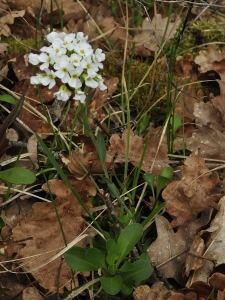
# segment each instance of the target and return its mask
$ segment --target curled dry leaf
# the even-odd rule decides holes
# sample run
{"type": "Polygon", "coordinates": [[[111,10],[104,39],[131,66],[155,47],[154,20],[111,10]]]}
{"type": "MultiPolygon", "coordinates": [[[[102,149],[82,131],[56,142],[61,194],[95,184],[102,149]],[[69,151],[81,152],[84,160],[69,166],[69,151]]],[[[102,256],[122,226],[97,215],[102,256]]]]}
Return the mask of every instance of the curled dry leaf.
{"type": "Polygon", "coordinates": [[[91,164],[90,157],[92,154],[93,153],[88,153],[85,155],[80,151],[78,152],[73,152],[71,156],[70,157],[70,161],[67,166],[70,172],[79,180],[79,179],[82,180],[84,176],[90,172],[91,168],[91,164]]]}
{"type": "MultiPolygon", "coordinates": [[[[159,139],[157,136],[157,129],[153,129],[149,134],[150,141],[142,164],[141,169],[147,172],[151,171],[154,175],[158,175],[163,168],[168,167],[168,162],[167,149],[165,144],[161,144],[158,151],[159,139]]],[[[106,162],[111,162],[115,158],[116,163],[125,163],[127,136],[128,132],[129,131],[125,130],[121,137],[117,134],[112,135],[110,139],[110,145],[106,157],[106,162]]],[[[147,136],[144,138],[135,135],[131,129],[129,140],[129,152],[128,159],[134,166],[138,166],[140,162],[141,156],[142,155],[147,138],[147,136]]]]}
{"type": "MultiPolygon", "coordinates": [[[[60,257],[51,262],[48,261],[61,250],[65,246],[60,228],[52,202],[49,203],[34,203],[33,210],[26,220],[22,220],[19,225],[14,228],[12,236],[13,240],[20,240],[22,235],[24,239],[32,237],[32,239],[24,241],[23,247],[14,246],[11,251],[16,252],[16,258],[20,259],[24,269],[32,274],[36,280],[38,280],[41,286],[50,291],[56,291],[58,285],[62,292],[64,286],[71,290],[71,271],[63,260],[58,278],[58,272],[61,261],[60,257]],[[34,260],[33,255],[37,255],[34,260]]],[[[48,193],[50,188],[51,192],[56,195],[55,204],[62,226],[67,243],[70,242],[80,235],[85,227],[85,221],[83,217],[86,213],[76,198],[63,181],[54,179],[43,185],[43,189],[48,193]]],[[[87,195],[94,195],[94,186],[82,185],[74,179],[70,182],[78,192],[80,196],[88,208],[91,213],[92,206],[87,195]]],[[[85,246],[86,240],[82,240],[76,245],[81,246],[85,246]]]]}
{"type": "Polygon", "coordinates": [[[181,172],[182,180],[169,183],[162,193],[163,199],[167,202],[166,207],[167,211],[173,218],[173,220],[169,227],[169,228],[173,228],[183,224],[188,220],[189,220],[196,216],[201,212],[210,207],[218,208],[218,205],[216,204],[222,195],[214,194],[213,189],[221,183],[221,182],[218,178],[216,173],[211,173],[207,167],[206,167],[204,159],[197,157],[190,157],[186,159],[184,164],[181,168],[181,172]]]}
{"type": "Polygon", "coordinates": [[[70,158],[66,160],[63,157],[62,159],[71,173],[74,175],[77,180],[82,180],[90,173],[102,173],[102,167],[100,161],[96,158],[96,153],[92,152],[84,153],[81,150],[77,152],[74,151],[71,155],[70,158]]]}
{"type": "Polygon", "coordinates": [[[210,286],[216,289],[217,290],[224,291],[225,289],[225,275],[217,272],[215,273],[209,278],[209,282],[210,286]]]}

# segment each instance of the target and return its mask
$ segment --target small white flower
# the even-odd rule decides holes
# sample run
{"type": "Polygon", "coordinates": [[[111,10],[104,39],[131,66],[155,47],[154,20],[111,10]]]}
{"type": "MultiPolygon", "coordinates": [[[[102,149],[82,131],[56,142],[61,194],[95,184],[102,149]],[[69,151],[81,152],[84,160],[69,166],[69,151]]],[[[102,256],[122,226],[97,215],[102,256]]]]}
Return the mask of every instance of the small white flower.
{"type": "Polygon", "coordinates": [[[31,76],[30,78],[30,82],[32,85],[36,85],[41,83],[39,78],[39,74],[36,75],[38,76],[31,76]]]}
{"type": "Polygon", "coordinates": [[[69,80],[68,79],[68,84],[70,87],[78,89],[79,88],[82,86],[82,83],[79,77],[82,74],[83,70],[81,67],[77,67],[76,69],[69,71],[70,76],[71,76],[69,80]]]}
{"type": "Polygon", "coordinates": [[[61,39],[57,38],[52,44],[51,47],[47,47],[49,48],[45,51],[50,54],[50,56],[54,57],[56,54],[56,56],[60,56],[64,54],[66,54],[66,48],[64,48],[62,47],[62,43],[63,43],[61,39]]]}
{"type": "Polygon", "coordinates": [[[46,36],[49,43],[50,41],[50,43],[54,42],[55,39],[59,37],[59,34],[56,32],[52,32],[50,33],[46,36]]]}
{"type": "Polygon", "coordinates": [[[45,53],[41,53],[39,56],[39,61],[42,63],[40,67],[41,70],[47,69],[49,68],[49,64],[53,65],[52,64],[54,63],[53,59],[54,58],[50,56],[45,53]]]}
{"type": "Polygon", "coordinates": [[[107,87],[104,83],[104,81],[101,75],[97,75],[95,78],[98,83],[98,85],[100,90],[104,90],[108,88],[107,87]]]}
{"type": "Polygon", "coordinates": [[[80,90],[77,90],[74,97],[72,98],[75,100],[77,100],[81,102],[82,104],[86,98],[86,96],[84,92],[80,90]]]}
{"type": "Polygon", "coordinates": [[[55,97],[56,95],[57,100],[67,101],[69,98],[69,97],[66,86],[64,85],[62,85],[59,90],[59,91],[54,93],[55,97]]]}
{"type": "Polygon", "coordinates": [[[80,62],[82,59],[82,57],[75,53],[74,53],[70,56],[70,60],[73,65],[78,67],[79,65],[80,67],[80,62]]]}
{"type": "Polygon", "coordinates": [[[58,35],[58,36],[61,40],[65,40],[63,39],[68,35],[64,32],[60,32],[58,35]]]}
{"type": "Polygon", "coordinates": [[[102,49],[97,48],[95,51],[95,55],[94,53],[93,58],[94,62],[101,62],[105,60],[105,55],[106,54],[102,53],[102,49]]]}
{"type": "Polygon", "coordinates": [[[88,76],[85,78],[85,82],[86,86],[88,86],[93,88],[97,88],[99,84],[98,83],[94,78],[94,76],[88,76]]]}
{"type": "Polygon", "coordinates": [[[69,34],[65,36],[63,40],[62,47],[68,49],[70,51],[74,50],[74,46],[73,42],[74,40],[75,34],[70,34],[69,36],[69,34]]]}
{"type": "Polygon", "coordinates": [[[85,42],[82,42],[80,43],[76,45],[75,45],[74,49],[77,53],[79,55],[83,57],[85,57],[89,56],[93,53],[93,49],[92,49],[91,45],[85,42]]]}
{"type": "Polygon", "coordinates": [[[84,37],[84,36],[83,32],[78,32],[76,36],[77,43],[84,42],[86,42],[88,38],[88,36],[84,37]]]}
{"type": "Polygon", "coordinates": [[[70,79],[69,72],[70,70],[71,72],[74,68],[74,66],[70,63],[68,59],[62,59],[61,61],[60,59],[58,63],[54,65],[54,69],[56,70],[55,75],[59,78],[60,78],[63,83],[68,83],[69,77],[70,79]]]}
{"type": "Polygon", "coordinates": [[[49,85],[48,88],[50,89],[55,86],[56,83],[55,78],[56,77],[54,71],[47,69],[45,69],[45,72],[47,73],[40,74],[39,79],[42,85],[43,84],[45,86],[49,85]]]}
{"type": "Polygon", "coordinates": [[[98,70],[99,70],[97,64],[92,62],[92,60],[90,56],[87,57],[81,61],[81,64],[82,68],[86,69],[87,71],[88,76],[94,76],[96,75],[98,70]]]}
{"type": "Polygon", "coordinates": [[[40,50],[41,52],[45,52],[48,53],[52,50],[50,50],[52,47],[43,46],[40,50]]]}
{"type": "Polygon", "coordinates": [[[30,53],[28,57],[29,64],[30,63],[33,65],[38,65],[40,63],[39,59],[39,55],[31,53],[30,53]]]}

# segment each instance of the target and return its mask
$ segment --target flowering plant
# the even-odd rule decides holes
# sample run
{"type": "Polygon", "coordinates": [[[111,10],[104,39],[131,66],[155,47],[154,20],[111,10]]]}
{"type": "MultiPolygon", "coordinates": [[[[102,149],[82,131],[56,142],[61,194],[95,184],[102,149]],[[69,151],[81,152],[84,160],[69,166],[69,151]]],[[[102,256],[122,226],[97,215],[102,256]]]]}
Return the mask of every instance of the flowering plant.
{"type": "Polygon", "coordinates": [[[43,72],[31,77],[30,80],[31,84],[41,84],[48,87],[50,89],[56,85],[56,78],[60,79],[62,84],[59,89],[59,91],[54,94],[58,100],[67,101],[72,93],[74,93],[73,99],[84,102],[89,87],[95,88],[99,87],[101,91],[107,88],[104,84],[102,76],[97,73],[99,68],[103,68],[102,60],[103,62],[105,59],[105,55],[100,48],[94,51],[91,45],[87,42],[88,36],[84,37],[82,32],[68,34],[64,33],[51,32],[47,36],[47,40],[50,44],[50,46],[45,46],[40,49],[41,53],[39,54],[30,53],[28,58],[30,63],[33,65],[39,65],[39,69],[43,72]]]}

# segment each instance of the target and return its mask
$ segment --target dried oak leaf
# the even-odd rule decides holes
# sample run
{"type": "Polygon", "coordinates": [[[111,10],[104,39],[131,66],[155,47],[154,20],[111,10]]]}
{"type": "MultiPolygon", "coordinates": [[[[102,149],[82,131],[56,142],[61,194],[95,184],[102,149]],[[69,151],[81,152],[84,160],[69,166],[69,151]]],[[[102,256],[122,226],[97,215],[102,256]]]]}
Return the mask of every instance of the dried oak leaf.
{"type": "Polygon", "coordinates": [[[28,287],[24,289],[22,295],[22,300],[44,300],[44,298],[39,294],[38,290],[34,287],[28,287]]]}
{"type": "MultiPolygon", "coordinates": [[[[202,50],[200,51],[198,56],[195,57],[195,63],[199,65],[200,67],[199,71],[202,73],[212,70],[215,70],[213,66],[213,64],[215,61],[219,61],[225,58],[225,47],[223,47],[220,51],[217,46],[213,44],[208,46],[208,50],[202,50]]],[[[215,67],[215,64],[214,65],[215,67]]]]}
{"type": "MultiPolygon", "coordinates": [[[[199,281],[206,283],[208,283],[209,277],[215,267],[225,263],[225,258],[224,249],[225,243],[224,239],[225,215],[225,197],[223,196],[220,200],[219,205],[220,207],[216,215],[208,228],[199,232],[193,243],[190,251],[193,257],[196,256],[195,260],[197,263],[195,271],[189,279],[185,286],[190,286],[192,282],[199,281]],[[200,241],[201,246],[199,247],[197,246],[200,241]]],[[[191,268],[194,270],[194,267],[191,268]]],[[[210,284],[212,287],[214,286],[210,284]]]]}
{"type": "Polygon", "coordinates": [[[168,23],[168,18],[162,18],[162,14],[156,14],[153,18],[151,23],[149,19],[150,18],[145,18],[143,21],[141,30],[136,33],[134,39],[135,43],[140,45],[141,43],[142,47],[146,48],[151,51],[155,51],[158,47],[158,44],[160,44],[164,36],[164,41],[167,42],[174,36],[180,24],[181,20],[178,18],[173,22],[169,21],[168,23]],[[153,34],[153,33],[157,36],[157,40],[153,34]],[[165,28],[167,28],[166,32],[166,36],[165,33],[165,28]]]}
{"type": "MultiPolygon", "coordinates": [[[[194,108],[195,104],[203,102],[202,101],[201,94],[201,90],[197,93],[195,84],[191,84],[185,89],[185,93],[181,93],[176,103],[175,110],[175,114],[179,115],[185,124],[186,123],[191,123],[194,119],[194,108]]],[[[181,85],[184,84],[184,80],[179,79],[178,82],[179,86],[183,86],[181,85]]],[[[176,98],[174,94],[174,99],[176,98]]]]}
{"type": "MultiPolygon", "coordinates": [[[[22,220],[19,225],[14,228],[12,236],[13,240],[20,240],[22,235],[24,239],[32,237],[32,240],[24,241],[24,247],[14,246],[13,252],[16,252],[16,258],[21,260],[24,269],[32,274],[42,287],[51,291],[56,291],[59,285],[61,292],[64,285],[71,290],[71,271],[65,262],[62,263],[59,274],[58,273],[59,267],[61,263],[61,256],[51,262],[48,261],[61,250],[65,245],[53,205],[51,202],[49,203],[34,203],[33,210],[26,220],[22,220]],[[29,258],[34,255],[41,255],[34,258],[29,258]]],[[[86,213],[76,198],[63,181],[54,179],[43,185],[43,189],[48,193],[50,188],[51,192],[56,195],[55,204],[62,226],[67,243],[71,242],[82,232],[85,227],[85,221],[83,217],[86,213]]],[[[88,189],[86,185],[74,179],[70,181],[90,211],[92,211],[92,206],[88,196],[94,194],[93,189],[88,189]]],[[[81,240],[78,244],[80,246],[85,246],[85,240],[81,240]]]]}
{"type": "Polygon", "coordinates": [[[186,86],[184,90],[179,94],[179,98],[177,99],[177,94],[176,96],[174,91],[172,98],[177,100],[175,106],[175,114],[179,115],[185,124],[193,122],[194,118],[193,111],[194,113],[194,104],[202,102],[203,96],[201,90],[197,92],[196,84],[192,83],[197,80],[198,73],[199,75],[198,66],[193,62],[194,56],[188,55],[184,58],[176,61],[175,66],[175,74],[178,78],[178,84],[183,90],[183,86],[186,86]],[[187,85],[188,82],[191,82],[191,84],[187,85]]]}
{"type": "Polygon", "coordinates": [[[81,180],[82,180],[90,173],[101,173],[103,172],[102,167],[100,161],[96,158],[96,153],[92,152],[84,153],[81,150],[77,152],[73,151],[69,159],[66,163],[66,165],[70,172],[74,175],[76,179],[81,180]]]}
{"type": "Polygon", "coordinates": [[[157,233],[157,238],[149,247],[146,253],[150,257],[152,262],[158,267],[160,266],[160,271],[164,273],[167,278],[173,278],[182,285],[186,283],[182,275],[183,270],[187,256],[186,249],[189,249],[195,237],[196,231],[198,228],[207,223],[210,217],[210,210],[206,210],[201,216],[200,218],[195,218],[191,220],[180,226],[175,233],[173,229],[169,229],[169,223],[167,219],[163,216],[159,216],[155,217],[157,233]],[[179,255],[177,255],[183,251],[185,252],[179,255]]]}
{"type": "Polygon", "coordinates": [[[7,12],[4,16],[0,17],[0,24],[1,28],[0,35],[9,36],[11,35],[11,31],[9,26],[7,25],[15,23],[14,22],[14,19],[19,17],[23,17],[25,13],[25,10],[15,11],[17,10],[12,10],[11,12],[7,12]]]}
{"type": "Polygon", "coordinates": [[[205,242],[205,250],[203,254],[204,257],[204,255],[208,257],[212,260],[213,260],[215,265],[217,266],[225,263],[225,254],[224,250],[225,244],[225,236],[224,238],[225,232],[225,196],[224,196],[220,199],[219,203],[220,207],[219,210],[214,218],[211,223],[209,228],[200,232],[199,235],[203,237],[204,234],[208,233],[208,237],[205,242]]]}
{"type": "Polygon", "coordinates": [[[188,138],[186,142],[186,145],[187,149],[191,151],[191,156],[196,156],[205,157],[207,158],[224,160],[225,158],[225,135],[219,131],[204,125],[200,127],[192,134],[192,137],[188,138]]]}
{"type": "MultiPolygon", "coordinates": [[[[159,175],[159,174],[163,168],[168,167],[168,162],[167,149],[164,144],[161,144],[158,151],[159,139],[157,136],[158,129],[156,128],[149,133],[148,136],[150,140],[143,162],[141,169],[147,172],[151,171],[155,175],[159,175]]],[[[106,162],[110,163],[115,156],[115,163],[125,163],[126,151],[127,135],[128,131],[126,129],[122,134],[122,138],[117,134],[113,134],[110,139],[110,145],[106,157],[106,162]]],[[[147,138],[147,136],[144,138],[135,135],[131,129],[129,140],[129,152],[128,159],[134,166],[138,166],[140,162],[141,156],[142,155],[147,138]]]]}
{"type": "Polygon", "coordinates": [[[162,193],[163,199],[167,202],[166,207],[167,211],[173,218],[173,220],[168,228],[173,228],[181,225],[196,216],[201,212],[210,207],[218,208],[216,202],[220,199],[221,195],[214,194],[212,190],[222,182],[217,178],[217,173],[209,173],[209,171],[205,164],[204,158],[196,157],[188,157],[185,161],[184,165],[181,168],[181,172],[182,180],[169,183],[162,193]]]}
{"type": "Polygon", "coordinates": [[[215,107],[209,102],[205,103],[201,102],[202,103],[196,103],[194,107],[194,110],[195,122],[198,126],[202,126],[203,125],[218,131],[222,132],[225,130],[224,128],[225,124],[225,120],[223,120],[223,118],[222,114],[219,109],[218,109],[215,107]]]}
{"type": "Polygon", "coordinates": [[[198,66],[194,61],[194,56],[192,55],[187,55],[183,58],[181,58],[176,61],[174,67],[174,72],[175,76],[185,78],[190,77],[193,81],[193,79],[197,79],[197,77],[198,73],[199,75],[198,66]]]}

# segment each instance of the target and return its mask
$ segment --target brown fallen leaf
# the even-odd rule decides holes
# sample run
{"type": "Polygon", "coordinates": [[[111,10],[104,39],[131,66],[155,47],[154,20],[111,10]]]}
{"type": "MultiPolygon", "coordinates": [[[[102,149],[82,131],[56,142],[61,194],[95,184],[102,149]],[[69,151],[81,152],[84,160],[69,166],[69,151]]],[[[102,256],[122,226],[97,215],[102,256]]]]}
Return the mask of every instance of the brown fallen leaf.
{"type": "MultiPolygon", "coordinates": [[[[146,285],[140,286],[137,287],[133,293],[134,300],[158,300],[156,299],[165,300],[183,300],[187,299],[183,294],[168,290],[165,286],[163,286],[161,282],[156,282],[158,283],[153,284],[151,288],[150,287],[146,285]]],[[[196,298],[189,298],[192,300],[197,300],[197,296],[196,294],[196,298]]]]}
{"type": "Polygon", "coordinates": [[[209,285],[215,289],[217,290],[224,291],[225,289],[225,275],[217,272],[213,274],[209,279],[209,285]]]}
{"type": "MultiPolygon", "coordinates": [[[[53,205],[52,203],[40,203],[38,202],[33,205],[33,210],[31,214],[17,226],[13,229],[12,240],[18,240],[22,235],[24,239],[31,237],[33,239],[25,240],[22,247],[15,245],[8,247],[8,251],[16,252],[16,258],[21,260],[24,269],[32,274],[35,279],[38,280],[40,285],[52,292],[57,290],[58,286],[62,292],[64,286],[71,290],[71,272],[65,261],[61,261],[61,256],[51,262],[48,261],[61,250],[65,246],[63,238],[53,205]],[[34,255],[37,255],[34,260],[34,255]]],[[[67,243],[75,239],[84,230],[86,221],[83,217],[86,213],[70,190],[63,181],[54,179],[43,185],[43,189],[47,192],[51,191],[56,197],[54,201],[67,243]]],[[[84,184],[82,185],[80,181],[73,179],[71,183],[77,191],[91,213],[93,207],[87,195],[95,195],[96,191],[95,187],[84,184]]],[[[81,246],[85,246],[87,240],[82,240],[76,245],[81,246]]]]}
{"type": "Polygon", "coordinates": [[[0,26],[1,28],[0,35],[9,36],[11,35],[11,31],[9,26],[7,25],[15,23],[14,22],[14,19],[19,17],[23,17],[25,13],[25,10],[21,10],[15,11],[17,10],[13,10],[9,12],[5,12],[5,15],[1,17],[0,18],[0,26]]]}
{"type": "Polygon", "coordinates": [[[28,287],[24,289],[22,295],[22,300],[44,300],[44,298],[39,294],[38,290],[34,287],[28,287]]]}
{"type": "Polygon", "coordinates": [[[225,229],[224,231],[225,223],[225,196],[223,196],[220,200],[219,204],[220,206],[219,210],[214,218],[211,223],[209,228],[200,232],[199,235],[202,236],[207,233],[208,233],[208,238],[206,238],[205,243],[205,248],[203,256],[206,256],[213,260],[216,266],[220,265],[225,263],[225,255],[224,251],[225,243],[224,235],[225,229]]]}
{"type": "Polygon", "coordinates": [[[222,195],[214,194],[213,189],[221,183],[221,182],[216,173],[209,173],[209,171],[205,164],[204,158],[196,157],[190,157],[186,159],[184,164],[181,168],[181,172],[182,180],[169,183],[162,193],[163,199],[167,202],[166,207],[167,211],[173,218],[173,220],[168,228],[173,228],[183,224],[188,220],[189,220],[196,216],[201,212],[210,207],[218,208],[218,205],[216,204],[222,195]]]}
{"type": "Polygon", "coordinates": [[[207,50],[202,50],[200,51],[198,56],[195,57],[195,63],[199,65],[200,67],[199,71],[202,73],[215,69],[213,67],[213,62],[218,61],[219,61],[225,58],[225,47],[221,48],[223,49],[218,49],[218,46],[213,44],[211,45],[209,45],[207,50]]]}
{"type": "Polygon", "coordinates": [[[199,103],[195,103],[194,109],[195,123],[200,127],[203,125],[218,131],[223,132],[224,130],[225,123],[225,119],[223,119],[223,116],[220,110],[213,105],[212,103],[208,102],[205,103],[203,102],[199,103]]]}
{"type": "Polygon", "coordinates": [[[191,245],[195,237],[196,230],[203,225],[207,224],[210,214],[210,210],[206,210],[201,216],[200,218],[196,218],[180,226],[175,233],[173,229],[169,229],[169,221],[164,217],[159,215],[155,218],[157,233],[157,238],[149,247],[146,253],[151,259],[159,270],[168,278],[173,278],[182,285],[184,285],[185,281],[182,275],[182,271],[184,267],[187,256],[187,251],[191,245]]]}
{"type": "MultiPolygon", "coordinates": [[[[128,159],[134,166],[138,166],[140,162],[141,156],[143,152],[146,141],[149,136],[150,140],[141,168],[141,169],[147,172],[151,171],[154,175],[159,175],[159,174],[163,168],[168,167],[168,161],[167,150],[166,145],[162,143],[158,151],[159,139],[157,136],[158,129],[152,128],[149,134],[144,138],[138,136],[134,134],[132,130],[130,131],[129,146],[129,152],[128,159]]],[[[114,157],[116,163],[125,163],[126,151],[127,135],[128,131],[126,129],[122,134],[122,138],[117,134],[113,134],[110,139],[110,145],[106,157],[106,162],[111,162],[114,157]]]]}
{"type": "Polygon", "coordinates": [[[68,161],[67,159],[66,165],[70,172],[74,175],[76,179],[81,180],[83,180],[88,174],[93,173],[101,173],[103,172],[101,164],[99,160],[97,159],[96,155],[97,154],[92,152],[84,153],[81,150],[77,152],[74,151],[71,155],[69,159],[68,161]]]}
{"type": "Polygon", "coordinates": [[[168,22],[168,18],[163,18],[161,14],[156,14],[153,18],[151,22],[150,22],[149,18],[145,18],[143,21],[141,30],[136,33],[134,39],[135,43],[143,45],[143,47],[148,49],[149,50],[154,52],[158,48],[158,44],[160,44],[162,40],[163,36],[164,37],[164,41],[167,42],[174,36],[180,24],[181,20],[178,18],[173,22],[168,22]],[[153,34],[154,33],[156,34],[157,40],[153,34]],[[166,35],[165,32],[165,28],[167,28],[166,35]]]}
{"type": "Polygon", "coordinates": [[[197,156],[197,155],[204,158],[218,159],[223,160],[225,159],[225,138],[224,134],[219,131],[214,129],[207,126],[202,126],[197,129],[197,130],[193,132],[192,136],[186,140],[186,148],[192,152],[190,156],[197,156]]]}

